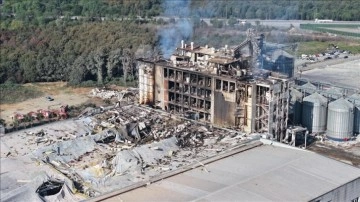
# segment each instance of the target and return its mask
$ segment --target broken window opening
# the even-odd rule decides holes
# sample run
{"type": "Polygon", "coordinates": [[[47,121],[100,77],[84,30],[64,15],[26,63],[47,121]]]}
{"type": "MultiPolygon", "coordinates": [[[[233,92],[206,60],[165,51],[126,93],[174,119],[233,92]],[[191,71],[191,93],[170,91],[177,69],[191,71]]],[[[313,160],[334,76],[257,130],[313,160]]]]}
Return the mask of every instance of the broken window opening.
{"type": "Polygon", "coordinates": [[[192,75],[191,73],[190,78],[192,84],[197,84],[197,75],[193,74],[192,75]]]}
{"type": "Polygon", "coordinates": [[[169,85],[168,89],[174,91],[175,89],[175,83],[171,81],[169,81],[169,85]]]}
{"type": "Polygon", "coordinates": [[[211,96],[211,90],[206,90],[205,98],[206,96],[206,98],[210,98],[211,96]]]}
{"type": "Polygon", "coordinates": [[[168,69],[166,68],[164,68],[163,72],[164,70],[164,78],[167,78],[168,76],[168,69]]]}
{"type": "Polygon", "coordinates": [[[178,71],[176,71],[176,80],[178,81],[182,81],[183,77],[182,76],[182,72],[178,71]]]}
{"type": "Polygon", "coordinates": [[[175,96],[175,94],[171,92],[169,93],[170,101],[173,102],[174,102],[175,96]]]}
{"type": "Polygon", "coordinates": [[[204,113],[200,112],[199,115],[199,119],[202,119],[200,120],[205,119],[205,117],[204,113]]]}
{"type": "Polygon", "coordinates": [[[217,79],[216,80],[216,87],[215,85],[216,89],[217,90],[221,90],[221,80],[217,79]]]}
{"type": "Polygon", "coordinates": [[[200,86],[204,86],[205,85],[205,81],[204,77],[200,76],[198,78],[198,85],[200,86]]]}
{"type": "Polygon", "coordinates": [[[198,89],[197,91],[197,95],[198,97],[202,97],[202,93],[203,89],[198,89]]]}
{"type": "Polygon", "coordinates": [[[211,115],[209,114],[205,114],[205,120],[209,122],[211,122],[211,115]]]}
{"type": "Polygon", "coordinates": [[[188,85],[185,85],[184,88],[184,93],[189,94],[190,93],[190,89],[188,85]]]}
{"type": "Polygon", "coordinates": [[[190,75],[188,73],[184,73],[185,83],[190,83],[190,75]]]}
{"type": "Polygon", "coordinates": [[[230,92],[234,92],[235,90],[235,83],[231,82],[230,83],[230,92]]]}
{"type": "Polygon", "coordinates": [[[179,83],[175,83],[175,91],[178,92],[180,91],[180,87],[179,83]]]}
{"type": "Polygon", "coordinates": [[[229,91],[228,84],[228,82],[227,81],[223,81],[223,89],[221,90],[225,91],[229,91]]]}
{"type": "Polygon", "coordinates": [[[205,109],[204,102],[204,100],[199,100],[199,108],[201,109],[205,109]]]}
{"type": "Polygon", "coordinates": [[[182,100],[181,96],[179,95],[181,94],[176,94],[176,98],[175,101],[176,103],[180,103],[182,100]]]}
{"type": "Polygon", "coordinates": [[[189,105],[189,96],[184,96],[184,105],[187,106],[189,105]]]}
{"type": "Polygon", "coordinates": [[[207,78],[206,86],[209,87],[211,87],[211,78],[207,78]]]}
{"type": "Polygon", "coordinates": [[[191,89],[190,94],[194,95],[198,92],[197,91],[196,87],[191,87],[191,89]]]}
{"type": "Polygon", "coordinates": [[[211,102],[207,101],[205,103],[205,110],[208,111],[211,109],[211,102]]]}
{"type": "Polygon", "coordinates": [[[190,103],[191,107],[196,107],[196,99],[194,98],[190,98],[190,103]]]}
{"type": "Polygon", "coordinates": [[[175,74],[174,70],[170,69],[169,70],[169,77],[170,79],[174,79],[175,78],[175,74]]]}

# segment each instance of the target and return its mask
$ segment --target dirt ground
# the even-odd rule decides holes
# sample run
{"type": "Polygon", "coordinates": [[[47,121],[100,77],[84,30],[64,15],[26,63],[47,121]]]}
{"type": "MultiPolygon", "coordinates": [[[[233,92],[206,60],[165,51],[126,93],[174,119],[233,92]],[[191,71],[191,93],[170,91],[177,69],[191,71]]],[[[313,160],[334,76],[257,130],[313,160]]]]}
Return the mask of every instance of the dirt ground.
{"type": "Polygon", "coordinates": [[[314,142],[314,143],[310,145],[307,149],[336,160],[358,167],[360,167],[360,143],[348,146],[339,146],[335,147],[335,146],[324,143],[318,142],[314,142]]]}
{"type": "Polygon", "coordinates": [[[36,111],[40,109],[58,109],[62,105],[77,105],[85,103],[92,100],[88,95],[92,88],[87,88],[83,87],[79,88],[75,88],[66,86],[66,82],[54,82],[50,83],[43,83],[25,84],[25,85],[34,87],[44,92],[44,96],[38,98],[32,99],[27,100],[22,102],[10,104],[0,104],[0,118],[5,120],[7,123],[11,123],[13,114],[16,112],[24,114],[32,111],[36,111]],[[49,101],[44,97],[49,96],[55,100],[49,101]]]}

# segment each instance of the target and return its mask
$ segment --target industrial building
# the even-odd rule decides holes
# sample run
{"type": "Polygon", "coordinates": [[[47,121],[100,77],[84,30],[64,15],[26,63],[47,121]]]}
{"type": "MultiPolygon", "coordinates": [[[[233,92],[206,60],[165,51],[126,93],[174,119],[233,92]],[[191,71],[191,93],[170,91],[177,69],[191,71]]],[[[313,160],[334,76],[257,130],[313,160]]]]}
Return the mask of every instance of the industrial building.
{"type": "Polygon", "coordinates": [[[183,40],[180,46],[169,60],[163,59],[138,59],[140,104],[148,104],[172,113],[185,115],[186,117],[220,126],[233,128],[250,133],[258,132],[272,134],[275,139],[281,139],[285,136],[288,120],[289,96],[289,79],[293,76],[294,64],[294,59],[282,50],[278,51],[273,49],[267,50],[264,46],[264,35],[257,36],[250,28],[247,32],[247,39],[238,45],[233,47],[226,46],[219,49],[206,46],[197,46],[192,42],[186,45],[183,40]]]}

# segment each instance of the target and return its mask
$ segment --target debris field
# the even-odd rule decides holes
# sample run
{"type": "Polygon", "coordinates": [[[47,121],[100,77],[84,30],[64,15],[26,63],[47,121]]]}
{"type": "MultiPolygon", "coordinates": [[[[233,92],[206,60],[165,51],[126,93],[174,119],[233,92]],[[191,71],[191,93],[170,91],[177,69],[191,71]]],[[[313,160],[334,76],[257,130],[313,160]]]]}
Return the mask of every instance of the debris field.
{"type": "MultiPolygon", "coordinates": [[[[73,196],[80,195],[86,198],[95,196],[118,189],[124,188],[138,182],[143,182],[164,173],[170,172],[187,165],[197,163],[201,165],[201,161],[227,151],[248,140],[258,136],[248,136],[237,131],[217,128],[210,125],[189,120],[158,110],[132,104],[118,105],[97,109],[88,109],[76,119],[70,119],[10,133],[1,136],[1,153],[2,161],[12,159],[20,164],[26,161],[26,165],[34,170],[38,167],[49,167],[57,173],[55,179],[53,174],[47,174],[48,178],[41,178],[42,182],[37,181],[36,188],[32,194],[36,194],[44,200],[46,193],[54,194],[61,190],[65,190],[73,196]],[[40,185],[44,188],[51,187],[55,190],[45,191],[36,191],[40,185]],[[59,188],[60,185],[71,188],[59,188]]],[[[16,170],[3,174],[15,179],[11,187],[18,187],[14,189],[2,190],[2,200],[9,199],[18,193],[17,189],[21,189],[29,185],[22,183],[18,184],[19,179],[11,172],[18,172],[16,170]]],[[[35,178],[40,174],[35,172],[30,174],[35,178]]],[[[1,167],[6,169],[6,165],[2,163],[1,167]]],[[[204,172],[212,172],[207,170],[204,165],[204,172]]],[[[44,173],[46,169],[42,169],[44,173]]]]}

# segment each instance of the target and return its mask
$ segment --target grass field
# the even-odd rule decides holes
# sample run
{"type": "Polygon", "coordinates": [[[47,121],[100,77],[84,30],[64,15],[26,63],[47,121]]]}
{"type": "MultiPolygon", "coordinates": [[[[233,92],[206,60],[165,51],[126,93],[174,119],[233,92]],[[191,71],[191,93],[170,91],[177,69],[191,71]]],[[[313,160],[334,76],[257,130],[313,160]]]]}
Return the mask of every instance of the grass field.
{"type": "Polygon", "coordinates": [[[355,40],[353,41],[327,41],[323,42],[317,41],[303,42],[299,43],[298,55],[305,54],[314,54],[324,52],[328,47],[329,49],[329,44],[334,44],[338,46],[340,48],[338,49],[350,51],[355,54],[360,54],[360,40],[355,40]]]}
{"type": "Polygon", "coordinates": [[[39,97],[43,95],[43,94],[44,93],[32,86],[25,86],[18,84],[12,84],[8,83],[10,84],[1,84],[0,87],[0,103],[3,104],[13,103],[20,102],[25,100],[39,97]]]}

